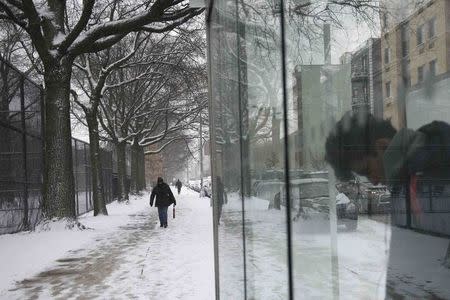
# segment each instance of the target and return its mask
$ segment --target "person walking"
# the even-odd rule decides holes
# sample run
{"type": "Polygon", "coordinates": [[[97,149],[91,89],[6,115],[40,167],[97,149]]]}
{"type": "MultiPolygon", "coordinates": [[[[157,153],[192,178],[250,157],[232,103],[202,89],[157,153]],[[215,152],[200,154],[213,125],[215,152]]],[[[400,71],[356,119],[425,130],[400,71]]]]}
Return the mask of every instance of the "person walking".
{"type": "Polygon", "coordinates": [[[177,188],[178,194],[179,196],[182,187],[182,183],[178,178],[175,184],[176,188],[177,188]]]}
{"type": "Polygon", "coordinates": [[[150,205],[152,208],[156,196],[155,206],[158,208],[159,219],[160,221],[160,227],[167,228],[168,224],[167,221],[168,217],[167,216],[168,207],[172,204],[176,207],[176,201],[174,196],[169,186],[165,183],[161,177],[158,177],[157,181],[157,185],[153,189],[150,198],[150,205]]]}
{"type": "Polygon", "coordinates": [[[225,203],[227,203],[227,195],[225,191],[223,183],[220,176],[217,176],[216,179],[217,188],[218,216],[218,220],[220,224],[220,220],[222,212],[222,208],[225,203]]]}

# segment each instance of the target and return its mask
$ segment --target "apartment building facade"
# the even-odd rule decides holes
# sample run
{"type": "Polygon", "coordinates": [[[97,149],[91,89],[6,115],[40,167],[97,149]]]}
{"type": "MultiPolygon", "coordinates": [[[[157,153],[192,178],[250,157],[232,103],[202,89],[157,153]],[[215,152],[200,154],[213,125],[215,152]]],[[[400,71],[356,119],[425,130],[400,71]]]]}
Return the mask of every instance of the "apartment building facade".
{"type": "Polygon", "coordinates": [[[359,49],[351,54],[351,74],[352,96],[351,106],[354,112],[371,112],[374,116],[382,118],[383,114],[381,62],[381,40],[378,38],[371,38],[364,43],[359,49]]]}
{"type": "Polygon", "coordinates": [[[450,38],[449,34],[450,26],[450,0],[431,0],[411,13],[408,17],[397,23],[393,17],[381,16],[382,33],[381,40],[382,62],[383,117],[389,119],[396,128],[401,128],[407,126],[408,96],[412,90],[422,88],[428,83],[435,81],[450,71],[450,38]]]}

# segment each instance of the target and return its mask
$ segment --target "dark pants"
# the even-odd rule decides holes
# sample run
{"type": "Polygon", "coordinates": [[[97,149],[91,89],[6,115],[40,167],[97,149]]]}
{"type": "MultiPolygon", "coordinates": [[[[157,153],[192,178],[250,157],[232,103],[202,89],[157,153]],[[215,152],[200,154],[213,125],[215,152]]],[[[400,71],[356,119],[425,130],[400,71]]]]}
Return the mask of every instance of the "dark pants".
{"type": "Polygon", "coordinates": [[[167,219],[168,219],[167,215],[168,207],[166,206],[162,206],[164,207],[158,207],[158,212],[161,225],[167,224],[167,219]]]}

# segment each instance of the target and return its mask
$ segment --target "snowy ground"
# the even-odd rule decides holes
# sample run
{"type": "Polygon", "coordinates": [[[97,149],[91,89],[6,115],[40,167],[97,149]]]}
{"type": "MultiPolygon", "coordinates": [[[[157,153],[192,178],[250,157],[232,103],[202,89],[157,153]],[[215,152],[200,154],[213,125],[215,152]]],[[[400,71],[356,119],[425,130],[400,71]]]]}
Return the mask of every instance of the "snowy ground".
{"type": "MultiPolygon", "coordinates": [[[[110,217],[83,216],[80,221],[94,230],[68,230],[63,228],[63,223],[50,224],[53,230],[0,236],[0,299],[214,299],[214,276],[211,208],[209,198],[199,198],[197,193],[184,188],[178,197],[176,219],[169,218],[169,226],[166,230],[159,227],[156,209],[148,207],[148,195],[132,198],[129,205],[114,203],[108,206],[110,217]]],[[[381,222],[361,217],[356,232],[339,231],[337,237],[337,256],[334,272],[328,219],[310,219],[293,222],[292,248],[294,291],[295,299],[383,299],[386,294],[388,299],[450,299],[450,270],[443,267],[441,262],[448,240],[390,226],[387,217],[381,222]]],[[[245,228],[245,246],[243,240],[241,204],[235,196],[229,195],[229,202],[224,206],[219,229],[219,251],[221,299],[242,299],[244,287],[244,262],[246,266],[247,293],[248,299],[286,299],[288,293],[286,232],[285,211],[267,210],[267,201],[255,198],[246,200],[245,228]],[[243,260],[244,245],[247,261],[243,260]]]]}
{"type": "MultiPolygon", "coordinates": [[[[337,255],[334,272],[332,266],[332,245],[329,228],[329,219],[311,219],[294,222],[292,226],[293,235],[292,247],[294,294],[296,299],[384,299],[385,295],[389,299],[422,299],[450,299],[450,270],[442,266],[441,262],[448,244],[448,240],[390,226],[387,215],[383,223],[363,217],[359,219],[357,232],[339,231],[337,235],[337,255]],[[389,280],[386,279],[389,272],[389,280]]],[[[224,205],[219,232],[219,262],[221,274],[220,288],[223,299],[239,299],[243,297],[244,266],[243,252],[245,246],[246,258],[247,297],[257,299],[286,299],[288,294],[286,231],[286,211],[267,210],[268,202],[254,197],[245,201],[245,245],[243,244],[241,204],[235,195],[230,195],[228,204],[224,205]]]]}
{"type": "Polygon", "coordinates": [[[93,217],[90,213],[80,218],[81,222],[93,230],[65,230],[63,223],[51,223],[51,231],[46,231],[0,236],[0,299],[214,299],[214,287],[212,224],[211,208],[208,198],[199,198],[197,193],[183,188],[181,195],[177,196],[176,219],[169,218],[169,225],[167,229],[160,228],[156,209],[148,207],[148,193],[141,197],[132,197],[129,205],[113,203],[108,206],[109,217],[93,217]]]}

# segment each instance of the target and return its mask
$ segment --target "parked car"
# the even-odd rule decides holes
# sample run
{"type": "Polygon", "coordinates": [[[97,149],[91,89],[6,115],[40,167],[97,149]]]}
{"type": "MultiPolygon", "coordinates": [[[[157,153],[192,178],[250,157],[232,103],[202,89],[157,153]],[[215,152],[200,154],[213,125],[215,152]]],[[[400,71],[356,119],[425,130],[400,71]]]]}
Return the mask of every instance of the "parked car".
{"type": "Polygon", "coordinates": [[[371,207],[371,213],[379,213],[377,214],[389,213],[391,208],[390,197],[391,199],[390,193],[387,188],[386,186],[373,186],[369,188],[368,187],[367,195],[368,193],[368,197],[371,207]]]}
{"type": "MultiPolygon", "coordinates": [[[[329,187],[328,180],[323,178],[305,178],[303,179],[299,179],[291,180],[290,185],[291,208],[295,211],[297,211],[296,218],[302,217],[307,218],[314,214],[324,214],[328,216],[329,212],[329,187]]],[[[340,193],[335,187],[336,203],[336,210],[338,222],[338,225],[345,225],[346,229],[350,231],[353,231],[357,229],[358,217],[358,207],[355,202],[351,200],[343,193],[340,193]]],[[[285,185],[282,184],[280,194],[281,204],[286,206],[285,191],[285,185]]]]}

